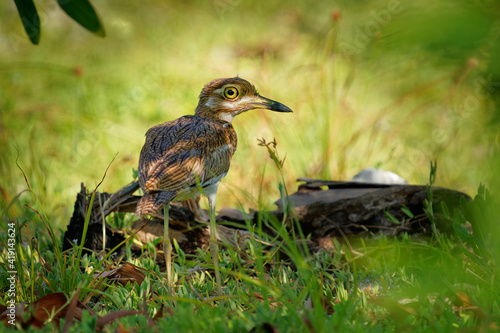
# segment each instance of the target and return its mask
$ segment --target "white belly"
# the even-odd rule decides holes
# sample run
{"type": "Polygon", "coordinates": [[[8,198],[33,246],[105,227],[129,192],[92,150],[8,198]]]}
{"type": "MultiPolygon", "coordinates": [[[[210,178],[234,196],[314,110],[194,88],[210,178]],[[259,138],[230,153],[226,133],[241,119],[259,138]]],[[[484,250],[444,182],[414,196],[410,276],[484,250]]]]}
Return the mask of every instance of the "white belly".
{"type": "Polygon", "coordinates": [[[227,172],[213,178],[206,182],[197,186],[189,187],[179,192],[175,198],[171,201],[184,201],[190,199],[196,198],[202,194],[206,196],[216,193],[219,184],[222,178],[226,176],[227,172]]]}

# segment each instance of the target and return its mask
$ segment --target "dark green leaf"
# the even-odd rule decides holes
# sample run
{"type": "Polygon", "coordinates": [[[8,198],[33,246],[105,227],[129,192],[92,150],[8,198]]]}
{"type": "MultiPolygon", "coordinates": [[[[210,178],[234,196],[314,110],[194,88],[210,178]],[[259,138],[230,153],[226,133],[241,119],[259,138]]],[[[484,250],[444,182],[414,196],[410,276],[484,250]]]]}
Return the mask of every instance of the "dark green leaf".
{"type": "Polygon", "coordinates": [[[460,248],[463,253],[471,260],[471,264],[476,265],[477,270],[485,273],[485,275],[490,275],[490,277],[492,273],[492,269],[491,265],[488,265],[488,264],[482,256],[479,256],[465,248],[460,248]]]}
{"type": "Polygon", "coordinates": [[[22,22],[26,32],[29,38],[33,44],[38,45],[40,38],[40,22],[38,14],[35,6],[32,0],[15,0],[16,5],[22,22]]]}
{"type": "Polygon", "coordinates": [[[384,214],[386,218],[387,217],[392,223],[400,225],[402,223],[387,210],[384,210],[384,214]]]}
{"type": "Polygon", "coordinates": [[[449,209],[447,205],[444,201],[441,201],[441,209],[442,213],[446,219],[451,219],[451,215],[449,209]]]}
{"type": "Polygon", "coordinates": [[[104,29],[97,14],[92,5],[88,0],[57,0],[60,6],[68,15],[85,28],[90,31],[99,36],[104,37],[105,33],[104,29]]]}
{"type": "Polygon", "coordinates": [[[460,200],[460,209],[465,219],[468,219],[467,212],[467,206],[468,204],[466,199],[462,195],[459,200],[460,200]]]}
{"type": "Polygon", "coordinates": [[[453,225],[456,235],[467,243],[467,245],[477,248],[477,245],[474,238],[466,228],[462,225],[458,223],[454,223],[453,225]]]}
{"type": "Polygon", "coordinates": [[[405,215],[406,215],[410,218],[413,218],[414,216],[414,215],[407,206],[403,205],[401,208],[401,209],[405,215]]]}

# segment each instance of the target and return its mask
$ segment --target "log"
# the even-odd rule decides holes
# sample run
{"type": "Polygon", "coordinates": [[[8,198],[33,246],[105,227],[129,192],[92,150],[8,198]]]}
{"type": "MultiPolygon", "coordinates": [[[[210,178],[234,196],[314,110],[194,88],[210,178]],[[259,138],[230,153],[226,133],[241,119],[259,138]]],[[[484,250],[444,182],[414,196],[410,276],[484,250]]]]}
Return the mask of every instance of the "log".
{"type": "MultiPolygon", "coordinates": [[[[246,227],[247,223],[257,225],[259,214],[285,222],[285,227],[292,228],[296,225],[293,221],[298,222],[305,236],[310,238],[310,249],[328,248],[332,246],[332,238],[339,238],[355,236],[397,235],[403,232],[414,234],[428,234],[432,233],[431,222],[424,211],[424,203],[428,195],[426,186],[377,184],[369,183],[326,181],[303,178],[297,192],[284,199],[276,201],[277,209],[272,212],[261,212],[253,211],[246,213],[227,207],[220,210],[216,220],[223,224],[218,227],[218,239],[229,246],[245,247],[245,240],[256,235],[250,235],[246,227]]],[[[197,200],[181,203],[172,203],[170,211],[170,232],[185,253],[196,255],[198,248],[207,249],[209,244],[208,212],[200,209],[197,200]]],[[[103,218],[114,212],[133,213],[140,197],[134,194],[140,186],[135,181],[112,194],[97,192],[94,200],[85,247],[92,251],[102,251],[102,228],[103,218]]],[[[64,250],[71,248],[74,244],[80,242],[91,195],[82,184],[82,188],[77,197],[73,214],[64,237],[64,250]]],[[[453,190],[432,186],[433,205],[438,227],[443,233],[452,230],[452,223],[446,219],[441,211],[442,202],[446,203],[450,212],[459,207],[459,202],[461,197],[471,200],[466,194],[453,190]]],[[[163,217],[162,212],[149,219],[137,219],[131,228],[137,232],[136,239],[143,243],[163,236],[163,217]]],[[[109,250],[124,240],[126,236],[123,230],[116,230],[106,224],[106,250],[109,250]]],[[[275,236],[275,230],[268,224],[264,223],[263,231],[271,236],[275,236]]],[[[117,253],[123,253],[123,246],[117,253]]]]}
{"type": "MultiPolygon", "coordinates": [[[[424,211],[424,202],[427,197],[427,186],[409,185],[392,185],[354,182],[337,182],[305,179],[299,179],[306,183],[299,186],[299,191],[288,198],[291,209],[286,221],[290,222],[291,217],[298,219],[305,235],[310,234],[312,239],[318,241],[323,238],[340,237],[344,235],[373,235],[377,234],[394,235],[404,232],[411,234],[417,233],[428,234],[432,233],[431,222],[424,211]],[[409,216],[403,209],[412,213],[409,216]],[[395,224],[394,220],[401,221],[395,224]]],[[[438,228],[445,233],[452,230],[452,223],[444,218],[441,206],[444,202],[451,212],[459,207],[461,197],[471,200],[466,194],[456,191],[438,187],[432,187],[434,213],[438,216],[438,228]]],[[[282,200],[276,202],[278,209],[273,213],[281,220],[286,212],[282,200]]]]}

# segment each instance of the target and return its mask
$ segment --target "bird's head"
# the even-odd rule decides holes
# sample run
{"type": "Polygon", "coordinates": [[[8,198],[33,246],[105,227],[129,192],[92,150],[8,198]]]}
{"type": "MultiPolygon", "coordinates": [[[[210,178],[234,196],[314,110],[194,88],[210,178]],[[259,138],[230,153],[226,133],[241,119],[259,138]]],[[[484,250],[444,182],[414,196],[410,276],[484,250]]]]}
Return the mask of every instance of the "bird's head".
{"type": "Polygon", "coordinates": [[[200,95],[199,103],[195,113],[197,116],[210,118],[219,120],[223,120],[231,123],[235,116],[243,112],[254,109],[266,109],[279,112],[293,112],[290,108],[280,103],[259,95],[257,91],[253,85],[247,81],[238,77],[233,78],[226,78],[216,79],[205,85],[200,95]]]}

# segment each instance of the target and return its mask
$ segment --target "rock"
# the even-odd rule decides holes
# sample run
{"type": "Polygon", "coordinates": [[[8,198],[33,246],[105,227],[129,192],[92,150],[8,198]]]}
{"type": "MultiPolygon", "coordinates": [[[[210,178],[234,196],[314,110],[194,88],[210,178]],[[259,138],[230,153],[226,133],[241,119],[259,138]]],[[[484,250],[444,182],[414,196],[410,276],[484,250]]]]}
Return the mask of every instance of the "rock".
{"type": "Polygon", "coordinates": [[[353,177],[351,181],[356,182],[370,183],[383,184],[408,184],[407,180],[392,172],[374,168],[370,167],[363,170],[353,177]]]}

